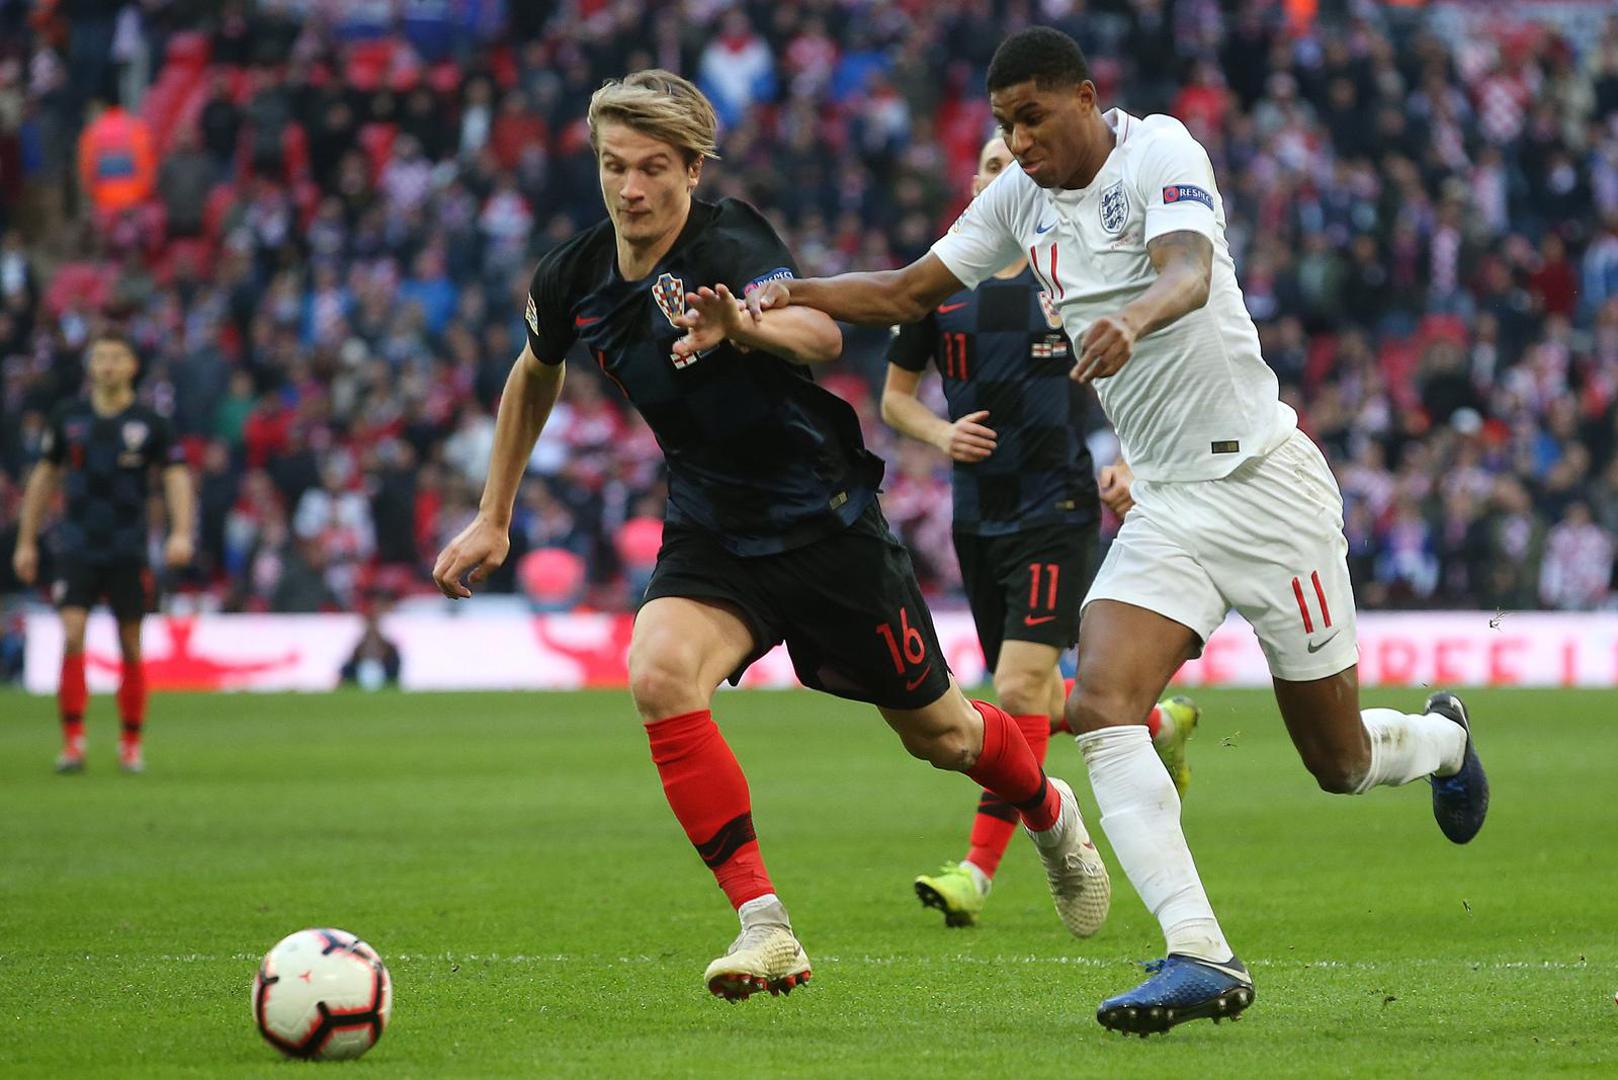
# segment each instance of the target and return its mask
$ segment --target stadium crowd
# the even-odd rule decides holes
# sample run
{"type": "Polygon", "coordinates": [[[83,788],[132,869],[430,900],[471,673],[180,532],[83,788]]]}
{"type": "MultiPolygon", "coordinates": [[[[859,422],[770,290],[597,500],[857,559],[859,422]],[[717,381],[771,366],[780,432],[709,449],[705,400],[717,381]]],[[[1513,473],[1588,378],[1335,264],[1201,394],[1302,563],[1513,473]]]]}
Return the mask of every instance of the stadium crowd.
{"type": "MultiPolygon", "coordinates": [[[[1537,22],[1489,4],[1462,19],[1424,8],[1195,0],[811,0],[796,4],[606,0],[521,4],[484,0],[266,0],[206,5],[179,0],[0,0],[0,546],[0,593],[17,591],[8,567],[22,485],[53,404],[80,387],[82,345],[104,319],[129,328],[143,351],[142,398],[170,416],[196,470],[201,527],[195,566],[168,586],[224,610],[306,611],[362,605],[374,592],[432,591],[425,567],[473,512],[491,447],[495,397],[522,343],[521,300],[535,257],[603,215],[583,109],[602,78],[657,64],[694,75],[719,108],[724,138],[699,195],[741,195],[767,211],[809,274],[902,264],[922,254],[964,204],[977,150],[991,125],[982,83],[989,55],[1005,33],[1033,20],[1063,27],[1087,48],[1104,103],[1181,117],[1212,154],[1230,220],[1229,240],[1265,350],[1305,428],[1325,446],[1345,494],[1354,575],[1365,607],[1613,608],[1618,530],[1618,18],[1560,4],[1563,23],[1537,22]]],[[[549,602],[630,606],[654,551],[664,492],[660,452],[646,427],[582,356],[530,464],[498,590],[539,589],[549,602]]],[[[958,581],[949,541],[948,463],[929,447],[898,441],[876,416],[886,334],[850,330],[845,357],[824,380],[859,407],[868,441],[890,460],[884,503],[930,588],[947,597],[958,581]]],[[[1091,442],[1102,461],[1116,452],[1096,410],[1091,442]]]]}

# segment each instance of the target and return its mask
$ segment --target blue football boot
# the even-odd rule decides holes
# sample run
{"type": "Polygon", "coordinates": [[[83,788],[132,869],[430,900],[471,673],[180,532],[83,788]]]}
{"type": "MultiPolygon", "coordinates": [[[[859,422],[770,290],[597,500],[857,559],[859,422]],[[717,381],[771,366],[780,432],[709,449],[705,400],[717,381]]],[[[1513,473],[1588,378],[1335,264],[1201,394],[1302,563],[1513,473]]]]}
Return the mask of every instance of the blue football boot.
{"type": "Polygon", "coordinates": [[[1097,1021],[1110,1030],[1145,1036],[1164,1032],[1181,1023],[1198,1019],[1234,1019],[1254,1001],[1255,993],[1247,969],[1234,957],[1220,964],[1179,954],[1169,954],[1166,958],[1143,965],[1153,974],[1146,981],[1126,993],[1104,1000],[1097,1010],[1097,1021]]]}
{"type": "Polygon", "coordinates": [[[1460,725],[1466,733],[1466,745],[1462,766],[1456,774],[1448,777],[1430,777],[1434,815],[1441,830],[1448,839],[1457,844],[1464,844],[1470,841],[1482,827],[1488,810],[1490,792],[1487,778],[1476,751],[1465,707],[1458,697],[1448,692],[1436,692],[1427,699],[1424,712],[1442,716],[1460,725]]]}

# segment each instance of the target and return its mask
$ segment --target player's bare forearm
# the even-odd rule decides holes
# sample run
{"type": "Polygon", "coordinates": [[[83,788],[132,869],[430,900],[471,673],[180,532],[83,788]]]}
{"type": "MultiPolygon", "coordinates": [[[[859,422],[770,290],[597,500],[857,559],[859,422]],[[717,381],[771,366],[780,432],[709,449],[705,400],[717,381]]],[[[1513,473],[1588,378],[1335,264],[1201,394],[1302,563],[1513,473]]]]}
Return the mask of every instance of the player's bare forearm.
{"type": "Polygon", "coordinates": [[[949,422],[932,411],[915,394],[921,375],[891,364],[881,400],[881,415],[884,422],[906,436],[942,449],[946,448],[951,426],[949,422]]]}
{"type": "Polygon", "coordinates": [[[809,364],[829,363],[840,357],[843,349],[843,336],[835,321],[827,314],[809,307],[776,309],[764,312],[757,321],[743,317],[729,336],[733,342],[747,348],[771,353],[796,363],[809,364]]]}
{"type": "Polygon", "coordinates": [[[915,394],[922,374],[890,362],[880,409],[884,421],[911,438],[930,444],[957,463],[977,463],[990,456],[996,450],[997,434],[985,424],[989,417],[988,410],[977,410],[950,421],[935,415],[915,394]]]}
{"type": "Polygon", "coordinates": [[[1149,242],[1146,249],[1159,276],[1148,289],[1122,309],[1121,315],[1131,323],[1137,336],[1148,334],[1203,306],[1207,302],[1211,285],[1213,246],[1207,237],[1194,231],[1184,230],[1164,234],[1149,242]]]}
{"type": "Polygon", "coordinates": [[[26,484],[20,511],[17,543],[19,547],[32,546],[36,543],[45,508],[57,479],[57,466],[51,462],[42,460],[35,465],[26,484]]]}
{"type": "Polygon", "coordinates": [[[564,364],[548,365],[538,360],[526,346],[509,373],[497,412],[495,433],[488,476],[479,506],[479,515],[504,527],[509,525],[516,493],[534,446],[559,396],[564,378],[564,364]]]}
{"type": "Polygon", "coordinates": [[[882,400],[881,411],[883,420],[896,430],[911,438],[944,449],[948,439],[951,426],[949,422],[936,414],[918,399],[912,396],[885,394],[882,400]]]}
{"type": "Polygon", "coordinates": [[[848,273],[827,278],[786,279],[771,284],[786,290],[792,305],[815,308],[840,321],[861,325],[889,326],[917,321],[963,285],[935,254],[929,253],[908,266],[898,270],[848,273]]]}
{"type": "Polygon", "coordinates": [[[195,498],[189,471],[182,465],[170,465],[163,470],[163,484],[171,534],[188,537],[193,534],[195,507],[195,498]]]}

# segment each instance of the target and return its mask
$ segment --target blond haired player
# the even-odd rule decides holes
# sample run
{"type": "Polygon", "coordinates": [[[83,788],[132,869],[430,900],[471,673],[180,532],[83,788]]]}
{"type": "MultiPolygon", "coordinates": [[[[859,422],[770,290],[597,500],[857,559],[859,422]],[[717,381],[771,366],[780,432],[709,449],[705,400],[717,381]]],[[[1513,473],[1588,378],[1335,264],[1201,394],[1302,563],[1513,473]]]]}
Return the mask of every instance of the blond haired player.
{"type": "Polygon", "coordinates": [[[498,412],[494,451],[478,517],[440,553],[433,577],[446,596],[459,597],[506,557],[512,502],[526,462],[560,389],[565,356],[578,343],[645,417],[669,461],[669,502],[661,550],[633,629],[628,661],[630,686],[668,802],[689,839],[738,913],[742,932],[703,976],[711,993],[732,999],[791,990],[811,969],[762,860],[745,776],[712,717],[713,692],[784,639],[804,685],[875,705],[911,754],[968,776],[1015,806],[1042,854],[1056,902],[1075,933],[1093,933],[1107,915],[1111,886],[1066,784],[1047,778],[1010,716],[992,704],[968,701],[950,677],[906,551],[889,532],[875,496],[883,465],[864,448],[853,408],[814,383],[808,367],[839,356],[842,334],[826,315],[800,308],[749,319],[737,297],[796,273],[793,257],[761,214],[737,199],[709,203],[693,197],[716,139],[714,109],[690,82],[666,71],[648,70],[605,85],[591,99],[589,122],[608,218],[544,256],[533,276],[526,314],[527,345],[513,366],[498,412]]]}

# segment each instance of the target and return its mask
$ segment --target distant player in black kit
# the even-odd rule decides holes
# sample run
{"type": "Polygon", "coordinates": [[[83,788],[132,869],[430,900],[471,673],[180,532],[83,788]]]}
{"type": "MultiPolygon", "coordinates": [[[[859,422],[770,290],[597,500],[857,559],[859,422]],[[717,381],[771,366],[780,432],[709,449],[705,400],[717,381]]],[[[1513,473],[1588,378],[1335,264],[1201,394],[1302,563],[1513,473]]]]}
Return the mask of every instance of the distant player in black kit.
{"type": "Polygon", "coordinates": [[[63,625],[64,649],[58,695],[65,748],[55,764],[59,772],[81,772],[85,763],[84,714],[87,702],[84,650],[89,609],[105,598],[117,622],[123,666],[117,701],[122,727],[118,762],[126,772],[143,772],[142,734],[147,698],[140,643],[141,619],[155,601],[147,552],[150,472],[160,467],[170,529],[163,554],[168,566],[187,565],[192,555],[193,497],[183,455],[163,417],[136,402],[134,386],[139,361],[132,345],[117,333],[103,333],[91,340],[88,368],[90,397],[62,403],[52,416],[40,460],[31,473],[24,496],[13,568],[21,582],[32,584],[39,571],[37,536],[50,494],[60,477],[66,495],[54,590],[63,625]]]}
{"type": "Polygon", "coordinates": [[[910,752],[941,768],[962,771],[1016,807],[1043,854],[1060,911],[1089,933],[1105,918],[1111,887],[1066,783],[1046,777],[1011,717],[992,704],[969,702],[950,678],[906,551],[892,536],[875,499],[882,466],[862,445],[856,415],[844,401],[815,385],[805,365],[833,360],[841,353],[841,333],[827,316],[804,309],[745,319],[740,298],[763,282],[797,273],[793,257],[763,217],[745,202],[693,200],[706,157],[714,156],[716,123],[712,107],[691,82],[655,69],[605,84],[591,99],[589,121],[608,218],[545,256],[535,272],[526,311],[527,345],[511,371],[498,413],[495,444],[478,517],[441,552],[432,576],[446,596],[461,597],[506,557],[512,501],[529,455],[561,388],[564,356],[578,342],[647,419],[668,460],[670,495],[662,548],[634,628],[628,660],[631,688],[669,804],[741,918],[742,933],[703,976],[711,993],[733,999],[790,989],[809,976],[809,964],[766,872],[754,830],[747,781],[709,712],[713,690],[784,639],[804,685],[876,705],[910,752]]]}
{"type": "MultiPolygon", "coordinates": [[[[1078,640],[1080,606],[1098,567],[1100,502],[1104,499],[1121,518],[1129,506],[1128,470],[1120,464],[1103,470],[1100,492],[1085,440],[1085,390],[1068,377],[1074,359],[1059,317],[1025,259],[1017,261],[972,290],[956,291],[919,322],[896,328],[882,403],[883,418],[899,431],[937,447],[955,462],[953,535],[964,586],[1000,706],[1011,714],[1042,763],[1052,731],[1061,728],[1065,689],[1058,665],[1059,654],[1078,640]],[[934,414],[916,395],[927,366],[937,366],[948,403],[949,421],[934,414]]],[[[1014,808],[986,790],[980,798],[966,857],[914,880],[922,903],[942,911],[950,927],[976,924],[1018,817],[1014,808]]],[[[1150,721],[1156,747],[1182,790],[1189,777],[1183,750],[1199,716],[1188,699],[1176,698],[1158,705],[1150,721]]],[[[1014,159],[1002,139],[994,137],[982,148],[973,190],[976,196],[1014,159]]]]}

